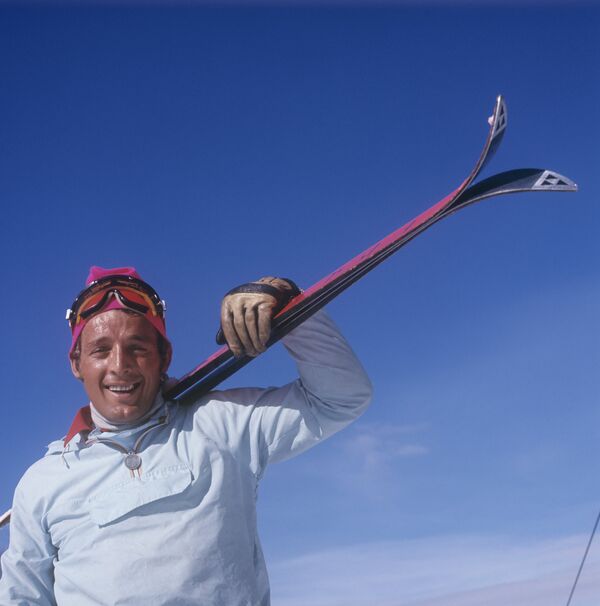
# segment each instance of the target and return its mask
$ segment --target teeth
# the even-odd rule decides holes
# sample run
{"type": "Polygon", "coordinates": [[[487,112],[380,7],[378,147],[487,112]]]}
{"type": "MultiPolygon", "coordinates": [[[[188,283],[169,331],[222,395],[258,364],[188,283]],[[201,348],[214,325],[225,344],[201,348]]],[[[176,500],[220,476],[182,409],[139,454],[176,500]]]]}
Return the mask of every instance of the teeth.
{"type": "Polygon", "coordinates": [[[133,385],[125,386],[108,386],[107,388],[111,391],[113,392],[124,393],[130,392],[134,390],[136,386],[136,384],[131,384],[133,385]]]}

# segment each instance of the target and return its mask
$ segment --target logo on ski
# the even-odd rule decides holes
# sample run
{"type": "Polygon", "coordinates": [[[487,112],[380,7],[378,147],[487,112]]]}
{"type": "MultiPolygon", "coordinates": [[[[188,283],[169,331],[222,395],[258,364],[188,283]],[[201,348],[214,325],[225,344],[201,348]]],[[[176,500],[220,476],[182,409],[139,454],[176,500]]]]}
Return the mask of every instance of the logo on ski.
{"type": "Polygon", "coordinates": [[[546,169],[532,188],[536,190],[546,190],[555,191],[559,190],[568,191],[573,191],[574,184],[563,176],[546,169]]]}

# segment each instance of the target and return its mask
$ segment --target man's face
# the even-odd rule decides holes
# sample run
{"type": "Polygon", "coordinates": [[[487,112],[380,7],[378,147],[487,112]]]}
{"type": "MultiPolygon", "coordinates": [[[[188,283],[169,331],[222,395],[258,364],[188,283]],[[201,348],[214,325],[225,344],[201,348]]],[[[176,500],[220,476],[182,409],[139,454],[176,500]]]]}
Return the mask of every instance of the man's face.
{"type": "Polygon", "coordinates": [[[79,360],[71,359],[72,374],[82,380],[89,398],[99,412],[108,420],[114,422],[134,422],[145,414],[152,406],[159,389],[161,373],[166,371],[170,360],[170,351],[163,359],[159,353],[157,333],[151,324],[141,315],[127,313],[121,310],[111,310],[92,317],[81,332],[79,360]]]}

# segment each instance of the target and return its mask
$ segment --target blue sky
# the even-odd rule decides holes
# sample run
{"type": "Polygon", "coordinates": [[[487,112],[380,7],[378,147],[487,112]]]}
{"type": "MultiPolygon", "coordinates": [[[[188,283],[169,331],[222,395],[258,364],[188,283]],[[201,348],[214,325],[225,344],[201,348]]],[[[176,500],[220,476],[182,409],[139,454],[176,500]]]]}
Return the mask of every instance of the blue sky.
{"type": "MultiPolygon", "coordinates": [[[[600,8],[593,3],[453,3],[329,5],[160,6],[0,4],[0,164],[3,348],[1,371],[5,400],[1,446],[0,508],[8,509],[17,480],[51,440],[64,434],[85,396],[67,368],[68,332],[63,313],[82,286],[90,265],[134,265],[168,302],[168,330],[175,348],[172,375],[181,375],[213,352],[220,297],[232,286],[266,274],[290,276],[306,287],[450,192],[468,173],[483,143],[496,94],[506,96],[510,121],[503,145],[484,174],[530,166],[554,169],[579,183],[578,194],[529,194],[487,201],[434,226],[328,307],[369,371],[377,393],[372,407],[357,424],[301,457],[270,468],[259,496],[259,519],[276,606],[364,606],[563,605],[600,503],[597,486],[600,430],[598,226],[600,8]]],[[[294,378],[294,367],[278,345],[229,380],[232,385],[279,385],[294,378]]],[[[595,605],[600,595],[600,543],[594,544],[573,606],[595,605]]]]}

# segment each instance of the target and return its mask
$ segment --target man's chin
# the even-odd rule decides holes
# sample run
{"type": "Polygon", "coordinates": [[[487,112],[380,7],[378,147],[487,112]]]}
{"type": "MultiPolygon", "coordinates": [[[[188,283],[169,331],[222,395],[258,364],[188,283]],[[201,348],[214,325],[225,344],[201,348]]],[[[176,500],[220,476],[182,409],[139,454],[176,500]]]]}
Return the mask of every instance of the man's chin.
{"type": "Polygon", "coordinates": [[[102,407],[105,412],[99,409],[101,414],[109,421],[112,423],[134,423],[145,415],[151,407],[151,403],[149,404],[141,405],[135,401],[130,402],[126,401],[120,401],[116,402],[112,401],[107,403],[102,407]]]}
{"type": "Polygon", "coordinates": [[[95,408],[109,423],[120,424],[132,424],[144,417],[153,406],[158,392],[148,395],[148,386],[142,383],[137,389],[129,393],[116,393],[106,388],[104,388],[94,394],[88,393],[95,408]]]}

